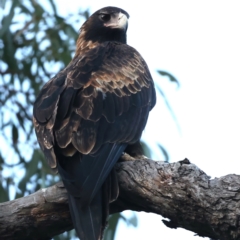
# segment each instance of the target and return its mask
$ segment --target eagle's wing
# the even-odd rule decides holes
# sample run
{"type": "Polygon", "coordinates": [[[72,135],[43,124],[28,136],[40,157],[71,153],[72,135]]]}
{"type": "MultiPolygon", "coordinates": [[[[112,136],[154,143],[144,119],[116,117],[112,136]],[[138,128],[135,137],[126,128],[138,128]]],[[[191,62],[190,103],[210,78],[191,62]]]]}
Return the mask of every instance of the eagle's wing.
{"type": "Polygon", "coordinates": [[[83,56],[75,57],[68,67],[53,78],[45,85],[36,100],[34,106],[34,122],[36,129],[37,138],[51,168],[56,170],[57,164],[56,157],[54,151],[54,146],[58,146],[62,151],[63,155],[71,155],[76,150],[83,154],[91,154],[96,153],[103,144],[108,142],[117,143],[132,143],[137,141],[140,137],[146,123],[148,113],[155,104],[156,98],[153,82],[147,66],[144,60],[136,50],[128,45],[111,42],[107,42],[89,51],[83,56]]]}
{"type": "MultiPolygon", "coordinates": [[[[74,198],[80,198],[81,206],[87,206],[93,199],[127,145],[138,141],[146,124],[149,112],[155,104],[156,99],[154,85],[146,63],[135,49],[127,45],[114,42],[106,42],[80,56],[75,57],[67,67],[48,82],[40,93],[34,105],[34,123],[38,140],[51,168],[59,171],[70,196],[74,198]]],[[[116,198],[117,192],[109,196],[110,200],[116,198]]],[[[74,203],[72,203],[72,212],[76,211],[77,207],[73,207],[74,203]]]]}

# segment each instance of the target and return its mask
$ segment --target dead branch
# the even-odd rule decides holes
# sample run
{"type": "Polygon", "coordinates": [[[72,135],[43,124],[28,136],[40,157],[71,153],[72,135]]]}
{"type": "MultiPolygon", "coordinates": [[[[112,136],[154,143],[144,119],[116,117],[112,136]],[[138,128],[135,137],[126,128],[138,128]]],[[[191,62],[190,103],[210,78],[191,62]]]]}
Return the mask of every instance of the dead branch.
{"type": "MultiPolygon", "coordinates": [[[[172,163],[157,162],[150,160],[125,161],[117,164],[116,169],[118,174],[120,189],[120,195],[117,201],[111,205],[111,213],[118,212],[128,209],[136,211],[143,211],[157,213],[170,220],[164,222],[167,227],[174,228],[181,227],[192,231],[201,236],[209,237],[213,239],[228,240],[235,240],[240,239],[240,229],[239,225],[240,217],[240,176],[234,175],[229,175],[219,178],[212,179],[196,166],[186,159],[183,161],[172,163]]],[[[68,208],[66,191],[61,183],[51,187],[40,190],[28,196],[18,199],[0,204],[0,233],[1,239],[13,240],[26,239],[48,239],[67,230],[73,229],[68,208]]]]}

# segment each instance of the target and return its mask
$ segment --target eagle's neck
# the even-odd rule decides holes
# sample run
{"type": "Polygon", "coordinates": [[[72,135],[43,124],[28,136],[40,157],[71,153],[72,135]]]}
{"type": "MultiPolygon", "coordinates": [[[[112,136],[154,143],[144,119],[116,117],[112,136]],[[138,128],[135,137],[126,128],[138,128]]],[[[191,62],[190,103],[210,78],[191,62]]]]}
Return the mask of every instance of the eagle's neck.
{"type": "Polygon", "coordinates": [[[85,39],[80,38],[77,40],[76,49],[75,56],[77,56],[78,54],[78,56],[83,54],[93,48],[97,47],[99,44],[98,42],[94,42],[90,40],[88,41],[83,40],[85,39]]]}
{"type": "Polygon", "coordinates": [[[82,54],[87,51],[98,46],[100,44],[107,41],[113,41],[122,43],[126,44],[126,33],[119,29],[111,30],[110,32],[107,28],[104,33],[102,32],[94,31],[96,32],[91,31],[93,32],[90,31],[90,33],[83,28],[77,41],[76,47],[76,51],[75,56],[81,54],[82,54]]]}

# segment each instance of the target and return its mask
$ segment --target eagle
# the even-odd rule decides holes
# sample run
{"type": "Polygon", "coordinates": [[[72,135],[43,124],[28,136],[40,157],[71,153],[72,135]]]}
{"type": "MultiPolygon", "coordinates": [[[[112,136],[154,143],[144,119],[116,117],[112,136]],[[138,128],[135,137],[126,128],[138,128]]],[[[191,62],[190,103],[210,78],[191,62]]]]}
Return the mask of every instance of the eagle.
{"type": "Polygon", "coordinates": [[[113,167],[123,153],[139,145],[140,138],[147,121],[150,110],[154,107],[156,100],[156,95],[153,81],[147,64],[137,51],[126,43],[126,34],[128,26],[129,14],[122,9],[115,7],[105,7],[92,14],[81,27],[79,36],[76,45],[76,51],[73,58],[66,68],[59,72],[44,85],[35,101],[33,109],[33,121],[38,142],[52,171],[59,173],[66,189],[68,194],[69,207],[73,224],[78,236],[82,240],[101,240],[107,223],[107,219],[109,212],[109,204],[117,199],[119,192],[117,177],[113,167]]]}

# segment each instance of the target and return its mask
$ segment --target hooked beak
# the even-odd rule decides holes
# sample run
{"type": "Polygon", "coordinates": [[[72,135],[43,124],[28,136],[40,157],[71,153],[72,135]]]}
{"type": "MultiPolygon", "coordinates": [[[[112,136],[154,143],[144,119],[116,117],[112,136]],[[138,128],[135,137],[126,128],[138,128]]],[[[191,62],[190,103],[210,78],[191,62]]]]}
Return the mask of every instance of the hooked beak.
{"type": "Polygon", "coordinates": [[[105,23],[104,26],[112,28],[115,28],[124,29],[126,32],[128,24],[128,19],[126,15],[124,13],[120,12],[119,13],[115,13],[109,22],[105,23]]]}

